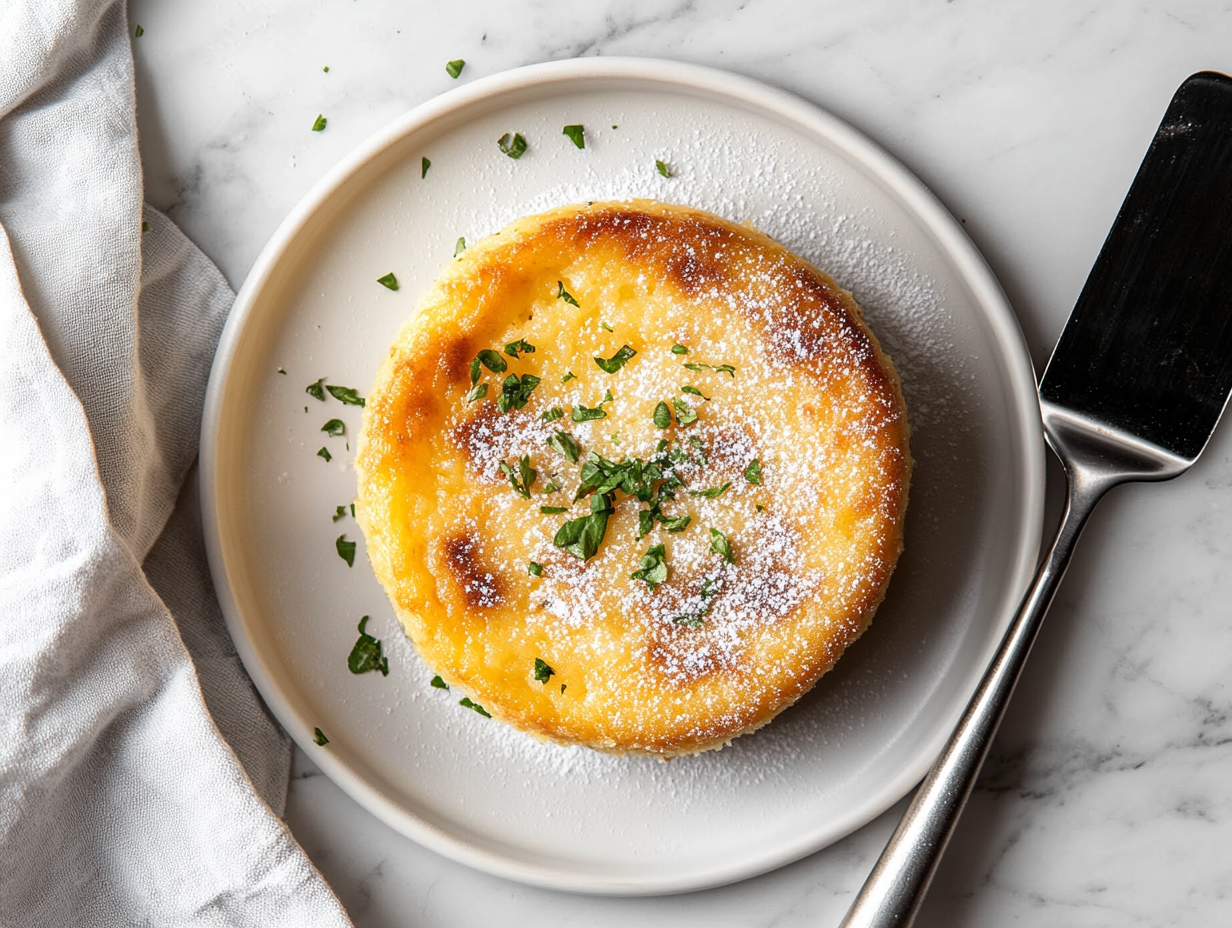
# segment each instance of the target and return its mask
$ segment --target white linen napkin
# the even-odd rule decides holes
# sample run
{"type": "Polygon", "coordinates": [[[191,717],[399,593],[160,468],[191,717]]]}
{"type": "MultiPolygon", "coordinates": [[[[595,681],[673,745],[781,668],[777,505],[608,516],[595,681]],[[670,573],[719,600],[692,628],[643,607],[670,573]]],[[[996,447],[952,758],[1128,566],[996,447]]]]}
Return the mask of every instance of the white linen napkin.
{"type": "Polygon", "coordinates": [[[289,768],[289,742],[268,715],[239,664],[220,617],[205,562],[192,477],[204,389],[217,338],[233,296],[218,271],[164,216],[143,207],[129,32],[124,0],[20,0],[0,6],[0,923],[11,928],[132,925],[341,926],[350,924],[340,905],[280,820],[289,768]]]}

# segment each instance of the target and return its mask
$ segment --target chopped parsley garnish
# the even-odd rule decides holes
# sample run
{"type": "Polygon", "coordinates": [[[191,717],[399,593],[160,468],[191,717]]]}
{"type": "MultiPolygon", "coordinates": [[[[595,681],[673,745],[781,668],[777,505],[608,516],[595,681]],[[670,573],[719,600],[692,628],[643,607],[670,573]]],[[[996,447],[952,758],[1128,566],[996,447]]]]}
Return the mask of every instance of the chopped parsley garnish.
{"type": "Polygon", "coordinates": [[[326,385],[326,389],[333,397],[341,402],[345,405],[351,405],[363,407],[366,405],[364,398],[360,397],[357,391],[353,388],[334,385],[326,385]]]}
{"type": "Polygon", "coordinates": [[[336,549],[338,554],[343,560],[347,562],[348,567],[353,567],[357,543],[346,539],[345,533],[336,539],[336,549]]]}
{"type": "Polygon", "coordinates": [[[430,686],[438,689],[447,690],[451,687],[444,681],[442,677],[439,675],[434,675],[430,682],[430,686]]]}
{"type": "Polygon", "coordinates": [[[653,415],[653,421],[655,426],[660,429],[665,429],[670,427],[672,422],[670,409],[666,402],[660,401],[656,406],[653,415]]]}
{"type": "Polygon", "coordinates": [[[546,495],[558,492],[562,488],[554,482],[551,482],[544,486],[544,487],[540,492],[546,495]]]}
{"type": "Polygon", "coordinates": [[[489,387],[488,383],[483,383],[475,386],[465,395],[465,401],[468,405],[487,396],[489,387]]]}
{"type": "Polygon", "coordinates": [[[345,517],[347,513],[347,506],[337,506],[331,521],[336,522],[345,517]]]}
{"type": "Polygon", "coordinates": [[[340,419],[334,418],[325,423],[322,427],[321,431],[326,432],[329,436],[337,437],[345,435],[345,425],[340,419]]]}
{"type": "Polygon", "coordinates": [[[527,569],[529,575],[537,577],[541,576],[543,572],[542,565],[536,562],[530,561],[532,562],[528,562],[527,569]]]}
{"type": "Polygon", "coordinates": [[[585,149],[584,134],[584,127],[580,124],[574,125],[567,125],[563,127],[563,134],[570,138],[578,149],[585,149]]]}
{"type": "Polygon", "coordinates": [[[313,741],[318,745],[323,746],[329,743],[329,740],[319,727],[314,727],[313,741]]]}
{"type": "Polygon", "coordinates": [[[565,375],[563,375],[561,380],[562,384],[567,383],[571,380],[577,379],[575,374],[571,371],[567,371],[565,375]]]}
{"type": "Polygon", "coordinates": [[[672,346],[671,351],[673,354],[680,355],[685,355],[688,351],[687,347],[680,344],[676,344],[672,346]]]}
{"type": "Polygon", "coordinates": [[[141,231],[143,235],[148,232],[150,227],[148,221],[143,221],[141,224],[141,231]]]}
{"type": "Polygon", "coordinates": [[[471,709],[486,718],[491,718],[490,713],[486,711],[482,705],[474,702],[467,697],[463,697],[458,704],[464,707],[471,709]]]}
{"type": "Polygon", "coordinates": [[[541,505],[539,508],[540,514],[549,515],[561,514],[569,511],[569,507],[541,505]]]}
{"type": "Polygon", "coordinates": [[[349,507],[351,516],[354,518],[355,516],[355,504],[351,503],[349,507]]]}
{"type": "Polygon", "coordinates": [[[718,373],[727,373],[734,379],[736,368],[732,365],[726,364],[715,366],[699,363],[689,362],[682,365],[688,369],[697,372],[709,370],[718,373]]]}
{"type": "Polygon", "coordinates": [[[276,369],[279,374],[286,375],[287,373],[285,369],[280,367],[280,368],[276,369]]]}
{"type": "Polygon", "coordinates": [[[672,622],[692,628],[697,628],[704,624],[704,618],[711,612],[712,606],[711,600],[718,592],[716,581],[708,577],[703,583],[699,595],[703,602],[703,607],[697,612],[674,617],[672,622]]]}
{"type": "Polygon", "coordinates": [[[399,288],[399,284],[394,273],[391,272],[377,279],[377,282],[392,291],[397,291],[399,288]]]}
{"type": "Polygon", "coordinates": [[[612,507],[612,495],[594,495],[590,502],[591,513],[587,516],[565,522],[556,533],[553,539],[553,544],[583,561],[587,560],[596,553],[605,535],[609,515],[614,511],[612,507]]]}
{"type": "Polygon", "coordinates": [[[648,549],[639,561],[639,569],[630,575],[631,579],[644,581],[652,593],[659,585],[666,581],[668,574],[664,544],[658,544],[648,549]]]}
{"type": "Polygon", "coordinates": [[[327,120],[322,114],[318,114],[312,126],[311,131],[318,132],[322,131],[326,128],[327,120]]]}
{"type": "Polygon", "coordinates": [[[700,390],[689,384],[682,384],[680,388],[683,393],[701,397],[705,401],[709,401],[709,398],[702,394],[700,390]]]}
{"type": "Polygon", "coordinates": [[[473,387],[477,383],[481,374],[481,363],[477,357],[470,362],[469,371],[470,382],[473,387]]]}
{"type": "Polygon", "coordinates": [[[426,156],[421,158],[421,179],[425,178],[431,165],[431,161],[426,156]]]}
{"type": "Polygon", "coordinates": [[[571,463],[577,464],[581,454],[581,448],[573,437],[563,430],[556,430],[547,441],[548,446],[562,455],[571,463]]]}
{"type": "Polygon", "coordinates": [[[330,69],[331,68],[327,65],[323,66],[323,73],[329,73],[330,69]]]}
{"type": "Polygon", "coordinates": [[[560,691],[562,695],[564,694],[566,690],[567,684],[561,684],[560,691]]]}
{"type": "Polygon", "coordinates": [[[134,33],[134,37],[138,38],[144,35],[144,31],[143,27],[139,24],[137,24],[134,33]]]}
{"type": "Polygon", "coordinates": [[[534,677],[536,681],[546,685],[549,681],[550,677],[555,674],[555,670],[540,658],[536,657],[534,664],[534,677]]]}
{"type": "Polygon", "coordinates": [[[325,377],[306,387],[305,392],[320,401],[325,401],[324,388],[324,383],[325,377]]]}
{"type": "Polygon", "coordinates": [[[483,349],[478,352],[476,360],[477,360],[492,373],[504,373],[507,369],[507,363],[503,357],[496,351],[491,349],[483,349]]]}
{"type": "Polygon", "coordinates": [[[383,656],[381,642],[374,637],[366,633],[365,626],[369,620],[369,616],[363,616],[358,624],[359,638],[353,647],[348,658],[348,668],[354,675],[376,670],[379,670],[383,676],[388,676],[388,659],[383,656]]]}
{"type": "Polygon", "coordinates": [[[676,417],[677,423],[681,426],[686,426],[697,421],[698,417],[696,411],[685,402],[678,398],[673,398],[672,403],[676,411],[676,417]]]}
{"type": "Polygon", "coordinates": [[[505,354],[516,359],[519,357],[519,352],[530,354],[535,352],[535,346],[524,339],[519,340],[506,344],[504,348],[505,354]]]}
{"type": "Polygon", "coordinates": [[[556,294],[557,298],[565,301],[566,303],[580,308],[580,304],[578,302],[563,286],[563,281],[558,280],[558,293],[556,294]]]}
{"type": "Polygon", "coordinates": [[[539,377],[529,374],[523,374],[520,378],[516,375],[510,373],[501,384],[501,394],[497,400],[497,408],[502,413],[508,412],[511,408],[520,410],[526,406],[531,394],[541,381],[539,377]]]}
{"type": "Polygon", "coordinates": [[[702,497],[708,499],[716,499],[729,489],[731,485],[730,480],[718,486],[699,491],[690,490],[688,495],[696,497],[702,497]]]}
{"type": "Polygon", "coordinates": [[[459,237],[455,244],[455,250],[454,257],[457,257],[465,251],[467,247],[465,237],[459,237]]]}
{"type": "Polygon", "coordinates": [[[672,173],[666,163],[662,160],[656,159],[655,166],[656,164],[656,169],[661,176],[668,178],[672,176],[672,173]]]}
{"type": "Polygon", "coordinates": [[[529,499],[531,495],[531,489],[537,477],[537,471],[530,466],[530,461],[528,455],[522,455],[518,462],[518,472],[516,473],[511,465],[502,460],[498,465],[499,471],[508,478],[514,490],[524,498],[529,499]]]}
{"type": "Polygon", "coordinates": [[[620,438],[619,433],[612,433],[608,439],[615,445],[619,446],[620,442],[620,438]]]}
{"type": "Polygon", "coordinates": [[[555,421],[563,418],[564,412],[558,407],[552,407],[541,414],[541,420],[546,421],[555,421]]]}
{"type": "Polygon", "coordinates": [[[323,447],[317,452],[317,456],[321,457],[327,462],[332,461],[332,456],[328,449],[323,447]]]}
{"type": "Polygon", "coordinates": [[[711,538],[710,545],[711,550],[719,554],[729,563],[734,564],[735,558],[730,543],[724,534],[715,528],[710,528],[710,534],[711,538]]]}
{"type": "Polygon", "coordinates": [[[600,327],[605,331],[610,332],[614,332],[614,328],[605,322],[600,320],[600,327]]]}
{"type": "Polygon", "coordinates": [[[465,65],[464,59],[456,59],[448,62],[445,67],[446,72],[451,78],[456,79],[460,76],[465,65]]]}
{"type": "Polygon", "coordinates": [[[591,408],[579,405],[574,407],[571,412],[571,419],[575,422],[582,422],[596,420],[606,418],[607,414],[606,411],[599,407],[591,408]]]}
{"type": "Polygon", "coordinates": [[[607,373],[614,374],[623,368],[628,361],[638,353],[628,345],[624,344],[610,359],[605,359],[601,357],[594,357],[593,359],[598,367],[607,373]]]}
{"type": "Polygon", "coordinates": [[[506,132],[498,141],[498,145],[502,153],[515,160],[520,158],[525,152],[527,148],[527,144],[525,138],[519,133],[510,134],[506,132]]]}
{"type": "Polygon", "coordinates": [[[674,518],[666,518],[660,517],[660,523],[667,532],[671,533],[679,533],[684,531],[691,522],[691,516],[686,515],[674,518]]]}
{"type": "Polygon", "coordinates": [[[760,513],[764,511],[766,507],[765,506],[761,504],[757,504],[756,506],[756,510],[759,514],[760,513]]]}
{"type": "Polygon", "coordinates": [[[743,472],[743,475],[748,483],[759,486],[762,485],[762,471],[760,459],[753,459],[743,472]]]}

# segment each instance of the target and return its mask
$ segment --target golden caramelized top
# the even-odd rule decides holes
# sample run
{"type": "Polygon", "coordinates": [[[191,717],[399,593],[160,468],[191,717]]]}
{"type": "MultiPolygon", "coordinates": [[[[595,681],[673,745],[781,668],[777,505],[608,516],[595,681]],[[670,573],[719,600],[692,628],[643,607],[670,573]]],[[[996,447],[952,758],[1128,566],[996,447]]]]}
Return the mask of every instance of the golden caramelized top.
{"type": "Polygon", "coordinates": [[[397,338],[368,399],[358,456],[360,516],[374,569],[426,662],[496,716],[544,737],[610,750],[670,755],[712,748],[764,723],[808,690],[869,623],[899,554],[910,467],[906,416],[896,376],[851,299],[826,276],[756,231],[690,208],[638,201],[569,207],[521,220],[465,252],[446,269],[397,338]]]}

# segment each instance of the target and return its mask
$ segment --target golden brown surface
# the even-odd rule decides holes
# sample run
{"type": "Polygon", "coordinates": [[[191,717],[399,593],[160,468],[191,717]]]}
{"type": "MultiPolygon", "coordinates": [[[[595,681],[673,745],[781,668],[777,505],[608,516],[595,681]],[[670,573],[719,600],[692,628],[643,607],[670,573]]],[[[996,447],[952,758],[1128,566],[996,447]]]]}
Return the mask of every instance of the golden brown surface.
{"type": "Polygon", "coordinates": [[[850,298],[832,280],[758,232],[685,207],[638,201],[571,207],[523,219],[453,260],[398,336],[368,398],[358,456],[360,518],[370,559],[400,618],[428,665],[496,716],[540,736],[606,750],[674,755],[716,747],[766,722],[805,693],[869,624],[898,558],[910,470],[907,421],[897,378],[850,298]],[[539,506],[570,506],[588,451],[611,461],[652,458],[664,439],[672,443],[658,460],[683,484],[660,508],[666,517],[692,516],[688,528],[672,534],[661,523],[639,541],[639,501],[617,489],[603,542],[586,562],[552,544],[561,524],[590,514],[586,498],[561,515],[542,515],[539,506]],[[488,398],[467,404],[471,362],[482,348],[500,351],[509,370],[481,375],[488,398]],[[499,412],[495,400],[509,374],[541,377],[524,408],[499,412]],[[669,578],[655,589],[630,577],[649,547],[665,547],[669,578]],[[698,421],[662,429],[653,420],[657,403],[687,401],[698,421]],[[524,499],[498,466],[526,455],[538,476],[524,499]],[[576,465],[545,443],[559,428],[583,449],[576,465]],[[600,369],[593,357],[611,358],[626,344],[637,352],[616,374],[600,369]],[[711,549],[711,527],[729,538],[735,564],[711,549]],[[574,423],[573,408],[601,406],[607,418],[574,423]],[[514,359],[501,349],[520,338],[536,347],[514,359]],[[761,462],[763,486],[750,483],[743,473],[754,458],[761,462]],[[733,365],[736,373],[687,369],[684,364],[733,365]],[[689,495],[727,482],[731,486],[715,499],[689,495]],[[555,671],[546,683],[535,678],[536,657],[555,671]],[[555,406],[564,418],[544,422],[542,415],[555,406]],[[527,573],[531,561],[542,565],[541,577],[527,573]],[[710,399],[680,392],[684,383],[710,399]],[[577,305],[560,298],[558,280],[577,305]]]}

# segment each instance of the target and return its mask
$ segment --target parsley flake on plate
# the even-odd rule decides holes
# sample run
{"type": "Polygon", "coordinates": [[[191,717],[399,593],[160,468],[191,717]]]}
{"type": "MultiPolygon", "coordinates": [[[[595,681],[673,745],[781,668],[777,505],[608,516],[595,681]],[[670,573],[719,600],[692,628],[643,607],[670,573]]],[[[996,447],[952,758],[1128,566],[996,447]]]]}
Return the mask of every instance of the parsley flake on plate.
{"type": "Polygon", "coordinates": [[[331,520],[335,523],[347,515],[347,506],[337,506],[331,520]]]}
{"type": "Polygon", "coordinates": [[[566,303],[580,308],[580,305],[576,299],[564,288],[563,281],[558,280],[558,292],[556,295],[558,299],[562,299],[566,303]]]}
{"type": "Polygon", "coordinates": [[[345,435],[345,425],[340,419],[334,418],[325,423],[320,430],[333,437],[337,437],[345,435]]]}
{"type": "Polygon", "coordinates": [[[326,128],[327,120],[322,114],[318,114],[312,126],[311,131],[320,132],[326,128]]]}
{"type": "Polygon", "coordinates": [[[318,745],[323,746],[329,743],[329,740],[319,727],[314,727],[313,741],[318,745]]]}
{"type": "Polygon", "coordinates": [[[534,663],[534,678],[536,681],[546,685],[552,676],[556,673],[553,668],[540,658],[536,657],[534,663]]]}
{"type": "Polygon", "coordinates": [[[467,247],[465,237],[459,237],[455,244],[455,248],[454,257],[457,257],[465,251],[467,247]]]}
{"type": "Polygon", "coordinates": [[[378,671],[384,676],[388,676],[388,659],[383,655],[381,641],[366,633],[365,627],[369,620],[369,616],[362,616],[358,626],[359,636],[348,657],[348,668],[352,674],[360,674],[371,671],[378,671]]]}
{"type": "Polygon", "coordinates": [[[365,399],[359,395],[357,391],[353,388],[329,384],[324,388],[334,397],[345,405],[351,405],[363,407],[366,405],[365,399]]]}
{"type": "Polygon", "coordinates": [[[377,279],[377,282],[392,291],[396,291],[400,288],[395,273],[391,272],[377,279]]]}
{"type": "Polygon", "coordinates": [[[321,457],[327,462],[332,461],[332,456],[326,447],[322,447],[317,451],[317,456],[321,457]]]}
{"type": "Polygon", "coordinates": [[[338,554],[343,560],[347,562],[348,567],[353,567],[357,543],[352,541],[348,541],[345,533],[336,539],[336,549],[338,554]]]}
{"type": "Polygon", "coordinates": [[[431,165],[431,161],[426,156],[421,158],[421,179],[425,178],[431,165]]]}
{"type": "Polygon", "coordinates": [[[629,360],[638,353],[627,344],[625,344],[609,359],[605,359],[601,357],[594,357],[593,359],[599,368],[609,374],[614,374],[621,370],[629,360]]]}
{"type": "Polygon", "coordinates": [[[506,133],[498,139],[498,146],[502,152],[512,159],[517,160],[524,154],[527,148],[527,143],[524,137],[519,133],[506,133]]]}
{"type": "Polygon", "coordinates": [[[450,687],[438,673],[430,681],[430,686],[437,689],[448,690],[450,687]]]}
{"type": "Polygon", "coordinates": [[[486,718],[491,718],[491,714],[485,710],[483,706],[474,702],[467,697],[464,697],[460,700],[459,705],[473,710],[479,714],[486,718]]]}
{"type": "Polygon", "coordinates": [[[325,400],[324,385],[325,378],[322,378],[307,387],[305,392],[322,402],[325,400]]]}
{"type": "Polygon", "coordinates": [[[666,178],[669,178],[673,176],[668,166],[664,161],[656,159],[655,166],[656,164],[656,169],[660,175],[666,178]]]}
{"type": "Polygon", "coordinates": [[[563,134],[568,137],[575,145],[579,149],[585,149],[584,132],[584,127],[579,123],[574,125],[567,125],[563,127],[563,134]]]}
{"type": "Polygon", "coordinates": [[[141,25],[137,23],[134,33],[134,37],[137,38],[143,36],[145,31],[141,25]]]}
{"type": "Polygon", "coordinates": [[[451,78],[456,79],[460,76],[465,65],[465,59],[457,59],[447,62],[445,69],[447,73],[451,78]]]}

